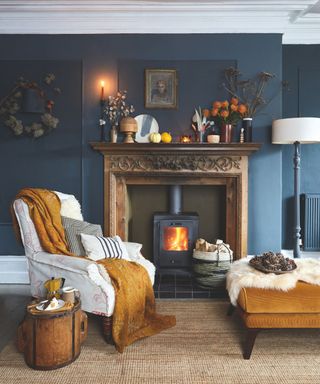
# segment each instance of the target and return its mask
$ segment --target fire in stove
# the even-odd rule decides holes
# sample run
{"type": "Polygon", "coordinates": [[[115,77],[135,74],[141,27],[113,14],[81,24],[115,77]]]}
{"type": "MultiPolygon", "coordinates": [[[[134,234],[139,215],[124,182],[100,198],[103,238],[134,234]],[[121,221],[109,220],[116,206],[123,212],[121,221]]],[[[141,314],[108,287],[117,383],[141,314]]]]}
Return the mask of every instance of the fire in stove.
{"type": "Polygon", "coordinates": [[[186,227],[164,227],[163,249],[166,251],[187,251],[188,249],[188,241],[189,237],[188,232],[188,228],[186,227]]]}

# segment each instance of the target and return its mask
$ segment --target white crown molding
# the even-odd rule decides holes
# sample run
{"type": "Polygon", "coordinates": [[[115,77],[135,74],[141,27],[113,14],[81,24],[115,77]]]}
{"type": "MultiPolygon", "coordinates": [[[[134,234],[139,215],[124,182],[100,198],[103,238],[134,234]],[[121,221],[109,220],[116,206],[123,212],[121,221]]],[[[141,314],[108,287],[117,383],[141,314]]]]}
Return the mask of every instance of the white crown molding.
{"type": "Polygon", "coordinates": [[[283,44],[320,44],[320,14],[309,14],[298,20],[293,26],[289,25],[286,29],[283,38],[283,44]]]}
{"type": "Polygon", "coordinates": [[[88,0],[0,0],[0,34],[86,34],[157,33],[161,34],[176,33],[283,33],[283,44],[320,44],[320,30],[319,15],[318,8],[314,7],[320,1],[312,0],[249,0],[245,1],[235,0],[204,0],[197,2],[189,0],[117,0],[113,1],[97,0],[92,1],[88,0]]]}

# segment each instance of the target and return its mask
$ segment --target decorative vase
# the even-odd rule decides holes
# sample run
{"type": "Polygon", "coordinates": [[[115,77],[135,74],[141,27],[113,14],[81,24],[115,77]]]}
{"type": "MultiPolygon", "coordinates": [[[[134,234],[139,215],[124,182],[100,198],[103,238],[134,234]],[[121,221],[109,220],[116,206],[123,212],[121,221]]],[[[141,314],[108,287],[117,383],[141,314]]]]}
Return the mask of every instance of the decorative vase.
{"type": "Polygon", "coordinates": [[[113,143],[117,143],[117,139],[118,133],[117,126],[112,126],[111,130],[110,131],[110,142],[113,143]]]}
{"type": "Polygon", "coordinates": [[[233,128],[232,124],[222,124],[221,126],[221,130],[220,141],[226,143],[230,143],[232,142],[233,128]]]}
{"type": "Polygon", "coordinates": [[[120,132],[124,133],[125,135],[124,143],[134,143],[133,135],[138,131],[138,127],[137,122],[133,117],[124,117],[120,122],[120,132]]]}
{"type": "Polygon", "coordinates": [[[205,140],[205,136],[204,135],[205,133],[203,131],[199,131],[199,143],[203,143],[205,140]]]}
{"type": "Polygon", "coordinates": [[[242,127],[244,130],[243,135],[244,133],[244,142],[252,142],[252,118],[247,117],[242,119],[242,127]]]}

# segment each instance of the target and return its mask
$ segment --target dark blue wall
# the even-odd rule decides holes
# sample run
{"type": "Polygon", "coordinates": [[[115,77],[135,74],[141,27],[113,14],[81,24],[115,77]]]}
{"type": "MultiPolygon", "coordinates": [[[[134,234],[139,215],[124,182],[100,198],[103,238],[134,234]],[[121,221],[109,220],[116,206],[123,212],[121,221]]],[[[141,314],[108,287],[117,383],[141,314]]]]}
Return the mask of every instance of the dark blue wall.
{"type": "MultiPolygon", "coordinates": [[[[169,131],[177,141],[180,135],[192,134],[191,127],[191,118],[194,113],[194,109],[200,107],[211,108],[213,101],[227,98],[228,96],[221,87],[221,83],[224,81],[223,72],[225,68],[238,65],[236,60],[192,60],[120,60],[118,66],[119,88],[122,89],[135,90],[128,95],[130,100],[138,111],[153,115],[159,124],[160,131],[169,131]],[[160,109],[144,109],[144,70],[146,68],[173,68],[177,70],[178,86],[178,108],[164,111],[160,109]]],[[[238,137],[235,131],[234,138],[238,137]]]]}
{"type": "MultiPolygon", "coordinates": [[[[1,252],[7,254],[23,252],[13,237],[9,205],[15,195],[19,189],[28,186],[58,190],[64,190],[74,193],[81,198],[81,132],[82,126],[81,121],[82,99],[81,95],[82,83],[82,66],[81,61],[33,61],[29,60],[19,61],[2,60],[0,64],[0,74],[1,96],[7,95],[20,75],[31,81],[36,81],[44,90],[43,79],[46,74],[53,73],[56,77],[54,84],[62,89],[61,95],[57,96],[52,95],[55,103],[53,114],[59,118],[59,124],[51,134],[38,139],[23,136],[15,137],[10,129],[1,124],[0,137],[1,148],[0,153],[2,189],[0,195],[0,218],[1,226],[0,236],[1,252]]],[[[31,113],[17,115],[17,119],[22,119],[24,125],[40,121],[40,115],[31,113]]]]}
{"type": "MultiPolygon", "coordinates": [[[[246,76],[252,76],[263,70],[274,73],[278,78],[282,78],[282,54],[281,35],[220,34],[222,35],[134,35],[28,36],[0,36],[0,49],[4,60],[73,60],[82,62],[82,112],[80,116],[82,124],[72,130],[72,138],[82,146],[78,148],[79,165],[77,169],[68,166],[70,161],[62,141],[61,148],[57,148],[52,159],[52,165],[41,171],[42,184],[52,187],[51,176],[54,169],[54,159],[64,159],[66,167],[61,167],[58,179],[54,178],[54,184],[63,191],[73,193],[81,200],[85,217],[88,221],[102,223],[103,211],[103,167],[101,155],[91,150],[88,142],[99,140],[99,129],[97,125],[99,113],[99,80],[107,77],[109,84],[108,93],[113,93],[117,88],[119,64],[131,61],[176,62],[200,61],[206,63],[206,72],[219,61],[235,62],[246,76]],[[74,172],[81,176],[70,186],[68,179],[74,177],[74,172]]],[[[281,249],[281,183],[282,179],[281,156],[281,148],[270,144],[272,119],[281,117],[282,108],[280,95],[268,105],[263,114],[254,119],[254,141],[264,143],[262,150],[251,157],[249,169],[249,253],[257,253],[270,249],[277,250],[281,249]]],[[[12,168],[11,180],[1,177],[0,201],[1,205],[0,218],[1,227],[0,244],[0,254],[17,253],[17,249],[12,236],[7,210],[10,200],[15,196],[12,192],[8,194],[6,185],[10,182],[10,191],[17,191],[21,185],[19,181],[21,176],[17,162],[24,160],[16,156],[19,146],[16,138],[1,137],[1,166],[12,168]]],[[[39,147],[50,150],[55,145],[55,132],[39,143],[39,147]]],[[[189,116],[192,112],[183,105],[179,105],[179,111],[189,116]]],[[[190,89],[183,90],[194,98],[195,89],[191,81],[190,89]]],[[[32,181],[32,168],[24,170],[24,181],[29,173],[32,181]]],[[[201,74],[195,71],[192,75],[195,83],[201,74]]],[[[29,155],[37,162],[37,151],[29,155]]],[[[128,89],[129,95],[134,95],[136,89],[128,89]]],[[[207,95],[211,83],[208,78],[208,87],[204,91],[207,95]]],[[[208,103],[216,97],[213,91],[208,103]]],[[[31,146],[30,141],[25,141],[25,146],[31,146]]],[[[79,96],[74,90],[74,98],[79,96]]],[[[137,114],[144,110],[136,110],[137,114]]],[[[163,116],[168,111],[162,111],[163,116]]]]}
{"type": "MultiPolygon", "coordinates": [[[[283,93],[283,117],[320,117],[320,45],[290,45],[283,47],[283,77],[289,84],[289,89],[283,93]]],[[[283,248],[292,249],[293,207],[293,146],[284,145],[283,148],[283,157],[282,161],[283,173],[283,248]]],[[[301,152],[302,157],[301,166],[301,193],[320,193],[320,144],[314,144],[310,145],[302,145],[301,152]]]]}

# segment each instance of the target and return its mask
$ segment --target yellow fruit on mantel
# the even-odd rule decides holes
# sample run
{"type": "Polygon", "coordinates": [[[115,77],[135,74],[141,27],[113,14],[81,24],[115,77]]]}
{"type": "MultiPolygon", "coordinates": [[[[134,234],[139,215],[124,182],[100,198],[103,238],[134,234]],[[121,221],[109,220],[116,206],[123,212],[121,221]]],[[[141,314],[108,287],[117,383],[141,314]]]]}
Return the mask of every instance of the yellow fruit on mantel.
{"type": "Polygon", "coordinates": [[[153,143],[160,143],[161,141],[161,134],[159,133],[151,133],[149,137],[150,142],[153,143]]]}
{"type": "Polygon", "coordinates": [[[172,141],[172,137],[170,133],[166,132],[165,132],[161,134],[161,139],[163,143],[170,143],[172,141]]]}

